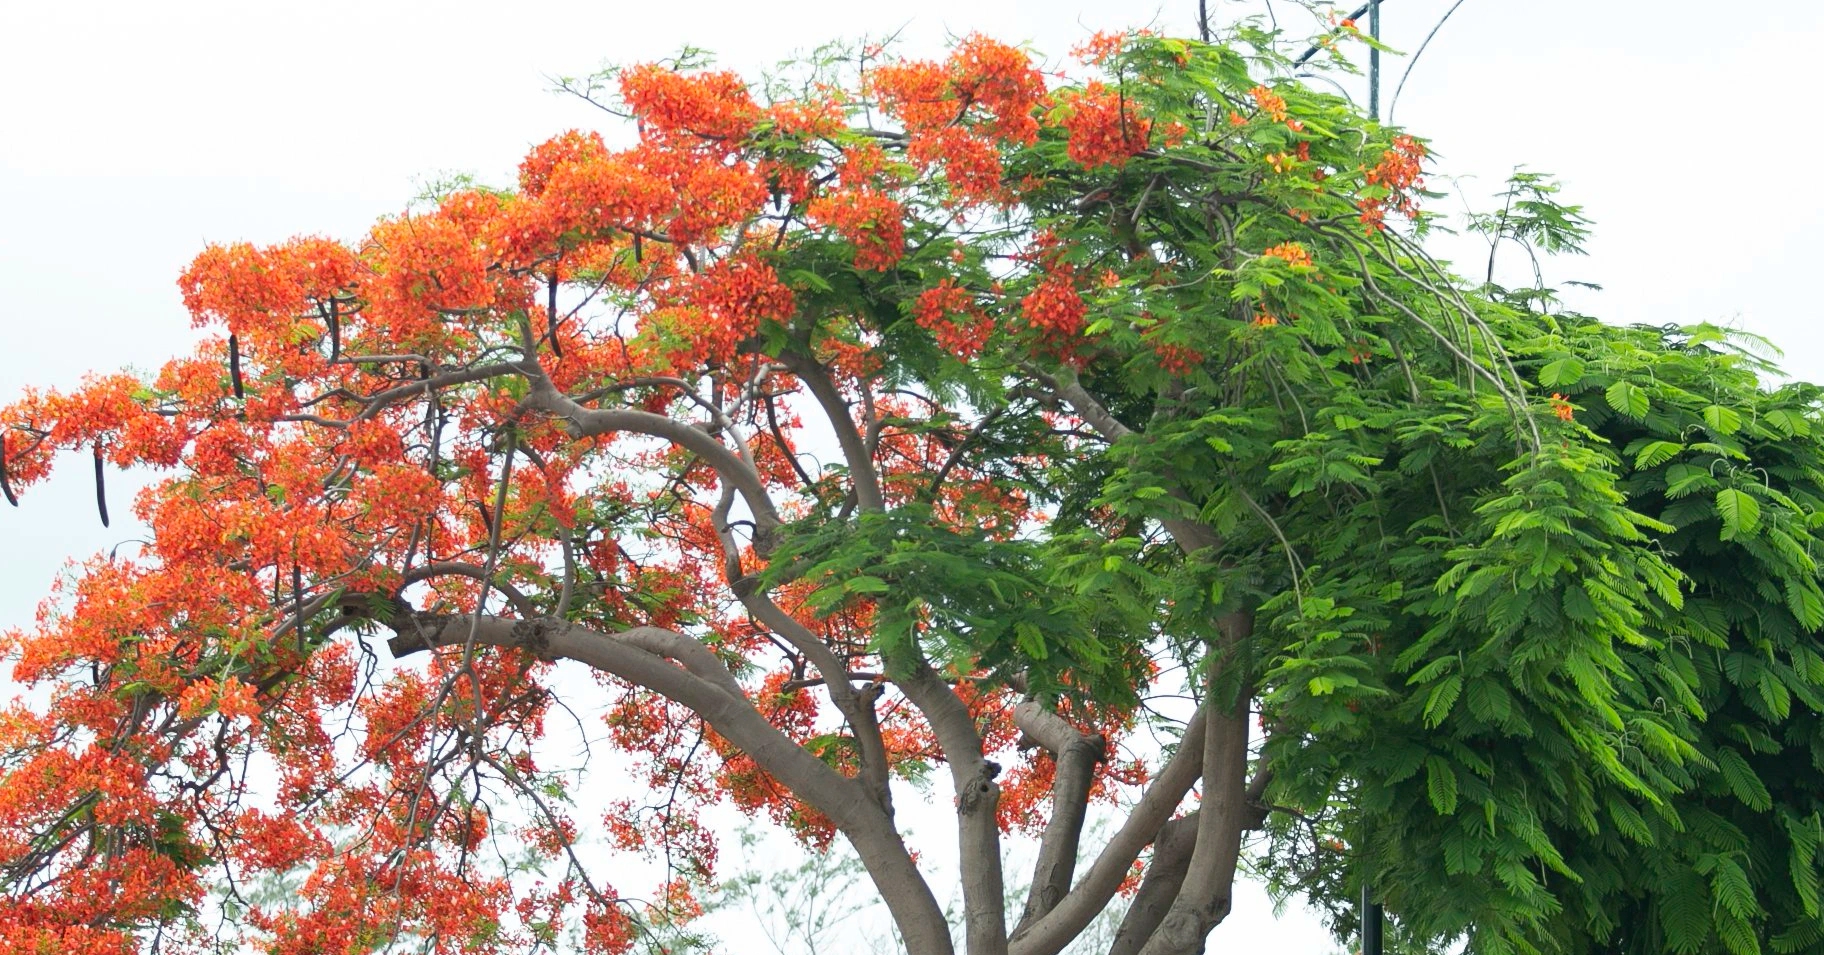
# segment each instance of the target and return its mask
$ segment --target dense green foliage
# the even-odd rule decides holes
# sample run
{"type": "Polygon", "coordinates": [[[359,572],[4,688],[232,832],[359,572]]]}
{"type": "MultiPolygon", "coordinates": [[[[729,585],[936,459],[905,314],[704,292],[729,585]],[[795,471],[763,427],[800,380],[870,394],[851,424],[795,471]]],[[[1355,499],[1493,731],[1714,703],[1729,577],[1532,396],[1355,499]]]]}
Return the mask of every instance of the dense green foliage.
{"type": "Polygon", "coordinates": [[[201,941],[205,873],[312,874],[304,901],[248,915],[275,953],[369,952],[413,933],[446,951],[535,949],[580,926],[585,951],[625,951],[695,917],[717,844],[698,813],[725,801],[818,847],[846,837],[913,955],[983,955],[1055,955],[1102,919],[1148,844],[1155,847],[1108,955],[1188,955],[1228,913],[1244,837],[1264,832],[1246,861],[1282,892],[1308,897],[1349,937],[1364,889],[1384,899],[1404,950],[1585,955],[1824,953],[1819,849],[1824,837],[1824,597],[1814,550],[1824,521],[1824,391],[1781,381],[1757,340],[1716,328],[1617,328],[1565,309],[1550,289],[1495,285],[1497,252],[1576,253],[1588,225],[1542,175],[1516,174],[1498,212],[1469,218],[1491,247],[1482,281],[1461,277],[1426,251],[1446,221],[1424,210],[1426,144],[1299,80],[1361,35],[1344,21],[1323,32],[1317,65],[1293,62],[1278,35],[1246,24],[1214,44],[1136,34],[1095,38],[1079,78],[1046,78],[1026,52],[971,36],[942,64],[830,54],[760,91],[691,62],[610,73],[579,88],[638,119],[639,144],[613,151],[595,134],[569,133],[533,150],[516,191],[454,190],[424,213],[383,221],[360,249],[323,241],[205,251],[184,280],[192,311],[229,331],[149,383],[123,375],[0,408],[0,475],[46,480],[55,450],[177,471],[140,504],[156,534],[140,557],[96,562],[75,588],[78,608],[0,646],[60,705],[8,715],[0,833],[0,940],[89,938],[91,952],[122,952],[178,924],[201,941]],[[617,847],[666,859],[667,879],[646,911],[584,878],[559,782],[531,754],[558,688],[540,683],[556,660],[586,663],[611,689],[602,715],[663,805],[619,804],[603,818],[617,847]],[[964,913],[945,912],[893,816],[895,781],[929,782],[939,764],[950,773],[964,913]],[[480,877],[475,805],[517,799],[537,861],[480,877]],[[290,776],[280,839],[229,769],[258,753],[290,776]],[[1187,746],[1115,759],[1157,697],[1175,697],[1187,746]],[[1041,837],[1023,912],[1010,908],[1001,837],[1018,826],[1041,837]],[[392,655],[435,660],[356,684],[349,645],[385,630],[392,655]],[[565,881],[542,917],[514,899],[540,865],[565,881]],[[325,726],[360,715],[370,751],[348,766],[325,726]],[[203,843],[256,844],[280,844],[246,863],[203,843]],[[1098,798],[1125,810],[1105,831],[1084,823],[1098,798]]]}
{"type": "MultiPolygon", "coordinates": [[[[1113,446],[1097,503],[1132,519],[1202,521],[1220,543],[1187,558],[1158,547],[1083,584],[1115,589],[1124,570],[1170,607],[1164,633],[1207,637],[1218,613],[1240,607],[1258,616],[1247,667],[1220,668],[1258,693],[1273,776],[1271,842],[1258,866],[1285,891],[1307,891],[1347,938],[1364,880],[1384,898],[1406,945],[1426,946],[1467,935],[1475,952],[1824,952],[1819,896],[1820,794],[1824,792],[1824,606],[1814,554],[1824,515],[1824,461],[1816,386],[1780,383],[1762,342],[1717,328],[1619,328],[1561,309],[1548,288],[1509,289],[1455,277],[1396,232],[1360,228],[1321,184],[1261,167],[1260,152],[1291,148],[1275,128],[1195,164],[1166,151],[1059,190],[1048,224],[1090,269],[1131,254],[1131,222],[1178,280],[1157,283],[1135,268],[1096,302],[1097,326],[1118,343],[1081,368],[1080,382],[1134,433],[1113,446]],[[1210,359],[1179,377],[1139,345],[1154,327],[1210,359]],[[1264,253],[1297,242],[1309,264],[1264,253]]],[[[1515,242],[1536,255],[1579,251],[1585,223],[1542,176],[1517,174],[1502,212],[1472,219],[1495,247],[1515,242]]],[[[1166,40],[1129,53],[1128,67],[1150,79],[1129,92],[1159,111],[1215,88],[1219,104],[1242,102],[1245,73],[1230,53],[1198,58],[1183,72],[1157,67],[1177,46],[1166,40]]],[[[1362,174],[1356,137],[1389,137],[1331,96],[1289,83],[1274,88],[1307,131],[1338,131],[1309,144],[1311,162],[1362,174]]]]}

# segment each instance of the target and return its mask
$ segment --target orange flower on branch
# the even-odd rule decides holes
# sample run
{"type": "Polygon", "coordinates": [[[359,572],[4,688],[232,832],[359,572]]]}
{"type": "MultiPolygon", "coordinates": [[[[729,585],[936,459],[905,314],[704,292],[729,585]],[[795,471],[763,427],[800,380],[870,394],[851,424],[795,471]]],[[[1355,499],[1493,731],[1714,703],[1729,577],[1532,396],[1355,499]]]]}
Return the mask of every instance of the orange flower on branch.
{"type": "Polygon", "coordinates": [[[1147,148],[1151,123],[1140,115],[1134,103],[1124,98],[1120,91],[1098,81],[1092,81],[1079,91],[1066,91],[1059,100],[1066,111],[1063,123],[1069,137],[1067,148],[1068,156],[1086,168],[1092,169],[1105,165],[1122,166],[1129,158],[1147,148]]]}
{"type": "Polygon", "coordinates": [[[1022,312],[1030,326],[1039,332],[1045,341],[1061,344],[1078,334],[1084,326],[1087,313],[1087,305],[1076,285],[1074,270],[1058,262],[1046,268],[1040,281],[1021,301],[1022,312]]]}
{"type": "Polygon", "coordinates": [[[1275,122],[1285,122],[1288,118],[1287,105],[1285,99],[1262,85],[1257,85],[1249,91],[1249,96],[1255,101],[1257,108],[1275,122]]]}
{"type": "Polygon", "coordinates": [[[946,62],[912,61],[885,64],[868,71],[868,90],[878,97],[884,111],[904,125],[908,136],[907,158],[927,169],[943,169],[960,206],[1004,200],[1000,147],[1035,143],[1039,128],[1036,114],[1045,96],[1045,82],[1028,55],[1014,47],[973,34],[959,43],[946,62]]]}
{"type": "Polygon", "coordinates": [[[618,85],[623,99],[640,124],[643,137],[656,140],[679,138],[718,144],[718,148],[732,150],[751,132],[761,113],[738,74],[725,72],[684,73],[656,65],[642,65],[623,70],[618,85]]]}
{"type": "Polygon", "coordinates": [[[856,247],[855,264],[857,269],[885,271],[899,261],[905,250],[905,210],[901,203],[885,195],[863,188],[855,188],[824,195],[811,202],[806,211],[807,218],[814,223],[827,225],[856,247]]]}
{"type": "Polygon", "coordinates": [[[960,358],[967,359],[979,353],[992,331],[992,323],[976,302],[974,296],[950,279],[943,279],[937,286],[921,292],[913,306],[913,317],[918,325],[934,333],[940,346],[960,358]]]}
{"type": "Polygon", "coordinates": [[[1311,267],[1313,263],[1310,253],[1298,242],[1285,242],[1271,247],[1261,252],[1264,257],[1276,258],[1296,267],[1311,267]]]}

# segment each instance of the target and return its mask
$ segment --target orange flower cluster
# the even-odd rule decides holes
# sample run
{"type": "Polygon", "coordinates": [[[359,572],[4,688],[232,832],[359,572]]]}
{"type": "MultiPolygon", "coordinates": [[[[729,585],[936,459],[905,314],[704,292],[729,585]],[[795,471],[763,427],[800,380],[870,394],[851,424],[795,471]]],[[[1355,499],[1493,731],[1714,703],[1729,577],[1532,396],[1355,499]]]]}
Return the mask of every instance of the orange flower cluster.
{"type": "Polygon", "coordinates": [[[536,197],[542,195],[553,171],[558,167],[569,164],[598,162],[608,158],[609,152],[599,133],[570,130],[534,147],[519,165],[519,179],[521,191],[525,196],[536,197]]]}
{"type": "Polygon", "coordinates": [[[1201,352],[1188,346],[1176,344],[1155,342],[1150,347],[1157,357],[1161,368],[1170,374],[1181,375],[1193,368],[1200,367],[1206,361],[1206,356],[1201,352]]]}
{"type": "Polygon", "coordinates": [[[1071,159],[1089,169],[1106,165],[1121,166],[1131,157],[1147,148],[1151,123],[1140,116],[1134,104],[1126,100],[1119,92],[1098,81],[1091,81],[1080,91],[1068,91],[1060,97],[1065,110],[1064,126],[1068,133],[1067,152],[1071,159]]]}
{"type": "Polygon", "coordinates": [[[943,169],[957,203],[965,205],[1004,200],[999,144],[1028,145],[1036,141],[1039,127],[1036,114],[1046,95],[1043,79],[1025,52],[975,34],[962,40],[943,65],[928,61],[903,61],[878,67],[869,75],[869,89],[879,98],[882,108],[904,126],[909,138],[907,156],[925,169],[943,169]]]}
{"type": "Polygon", "coordinates": [[[828,226],[856,247],[855,264],[857,269],[885,271],[898,262],[905,252],[905,209],[900,202],[871,189],[853,188],[826,194],[812,201],[807,208],[807,218],[812,222],[828,226]]]}
{"type": "Polygon", "coordinates": [[[683,73],[656,65],[641,65],[622,71],[619,82],[621,97],[639,120],[642,137],[651,140],[680,140],[694,147],[706,140],[733,143],[750,134],[761,115],[740,76],[727,72],[683,73]]]}
{"type": "Polygon", "coordinates": [[[1266,87],[1261,85],[1257,85],[1249,91],[1249,95],[1254,101],[1259,110],[1275,122],[1285,123],[1288,119],[1287,105],[1284,98],[1274,93],[1266,87]]]}
{"type": "Polygon", "coordinates": [[[1550,406],[1554,415],[1563,421],[1572,421],[1574,416],[1574,409],[1571,403],[1560,393],[1552,393],[1550,400],[1550,406]]]}
{"type": "Polygon", "coordinates": [[[1262,255],[1266,257],[1277,258],[1295,267],[1310,267],[1314,264],[1310,253],[1299,242],[1286,242],[1271,247],[1263,251],[1262,255]]]}
{"type": "Polygon", "coordinates": [[[1402,134],[1394,136],[1392,149],[1384,151],[1382,160],[1367,175],[1367,182],[1383,185],[1396,190],[1408,189],[1420,184],[1421,163],[1427,152],[1425,147],[1411,136],[1402,134]]]}
{"type": "Polygon", "coordinates": [[[1359,200],[1360,220],[1369,232],[1384,228],[1385,214],[1390,205],[1408,216],[1416,215],[1417,207],[1412,191],[1422,187],[1421,164],[1427,153],[1424,145],[1408,135],[1402,134],[1394,136],[1392,148],[1385,150],[1381,160],[1364,174],[1366,183],[1376,190],[1359,200]]]}
{"type": "Polygon", "coordinates": [[[1089,39],[1071,50],[1071,55],[1085,65],[1100,66],[1114,58],[1126,44],[1130,35],[1124,32],[1097,32],[1089,39]]]}
{"type": "Polygon", "coordinates": [[[912,314],[917,325],[934,333],[940,346],[960,358],[967,359],[979,353],[993,330],[992,324],[977,303],[973,295],[950,279],[944,279],[936,286],[920,293],[913,306],[912,314]]]}
{"type": "Polygon", "coordinates": [[[1038,331],[1043,339],[1054,344],[1062,344],[1080,333],[1085,324],[1087,305],[1076,284],[1074,271],[1064,264],[1053,264],[1044,271],[1039,282],[1021,301],[1022,313],[1030,327],[1038,331]]]}

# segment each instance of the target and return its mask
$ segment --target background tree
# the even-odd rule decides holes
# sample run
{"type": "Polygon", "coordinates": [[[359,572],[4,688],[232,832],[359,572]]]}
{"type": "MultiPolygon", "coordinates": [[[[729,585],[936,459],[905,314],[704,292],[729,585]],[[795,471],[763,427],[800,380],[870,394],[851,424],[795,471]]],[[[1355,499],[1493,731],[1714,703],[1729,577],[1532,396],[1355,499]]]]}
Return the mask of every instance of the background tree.
{"type": "Polygon", "coordinates": [[[1420,216],[1422,144],[1293,81],[1271,35],[1244,28],[1224,44],[1108,35],[1082,51],[1090,76],[1050,86],[1022,51],[970,36],[942,63],[881,61],[874,50],[759,90],[686,61],[605,74],[575,91],[637,121],[633,146],[569,132],[532,151],[515,192],[467,188],[377,227],[358,248],[320,239],[207,249],[182,279],[187,305],[216,335],[148,381],[120,374],[0,409],[7,494],[46,478],[54,450],[92,452],[99,497],[108,464],[171,469],[136,505],[155,535],[142,553],[92,561],[37,630],[7,637],[16,677],[43,689],[7,712],[0,796],[0,938],[15,948],[104,951],[211,942],[198,917],[208,881],[224,882],[250,936],[277,952],[631,947],[653,930],[688,923],[716,869],[701,808],[724,799],[819,846],[840,835],[853,846],[910,953],[953,952],[951,925],[894,820],[892,779],[943,768],[955,796],[965,950],[1052,955],[1081,933],[1125,886],[1135,893],[1110,952],[1193,952],[1227,912],[1244,833],[1268,827],[1271,871],[1332,904],[1371,879],[1417,941],[1468,936],[1478,951],[1640,946],[1659,938],[1624,914],[1655,913],[1670,946],[1698,951],[1713,932],[1735,951],[1816,925],[1814,786],[1755,790],[1762,738],[1799,746],[1794,685],[1814,682],[1817,583],[1807,562],[1809,390],[1760,404],[1750,367],[1694,335],[1652,339],[1541,311],[1454,278],[1386,220],[1420,216]],[[581,863],[559,780],[535,752],[553,708],[593,698],[658,798],[618,806],[604,822],[618,847],[663,861],[663,883],[637,904],[581,863]],[[1112,758],[1110,745],[1138,728],[1143,693],[1182,686],[1195,700],[1175,745],[1149,766],[1112,758]],[[1008,906],[1001,838],[1031,830],[1040,848],[1023,905],[1008,906]],[[1748,595],[1717,576],[1732,547],[1758,547],[1773,588],[1748,595]],[[1657,508],[1655,466],[1671,502],[1681,463],[1721,482],[1714,496],[1657,508]],[[296,898],[261,905],[238,890],[247,878],[305,870],[296,898]],[[1731,684],[1763,696],[1742,706],[1727,748],[1699,720],[1735,702],[1731,684]],[[1089,803],[1122,799],[1113,834],[1082,845],[1089,803]],[[360,637],[378,631],[401,664],[385,671],[360,637]],[[555,661],[584,663],[602,689],[565,682],[555,661]],[[1787,877],[1764,864],[1772,825],[1783,835],[1787,877]],[[1701,852],[1668,835],[1715,817],[1701,852]],[[1576,412],[1598,387],[1616,418],[1576,412]],[[1785,634],[1768,655],[1729,650],[1785,634]]]}

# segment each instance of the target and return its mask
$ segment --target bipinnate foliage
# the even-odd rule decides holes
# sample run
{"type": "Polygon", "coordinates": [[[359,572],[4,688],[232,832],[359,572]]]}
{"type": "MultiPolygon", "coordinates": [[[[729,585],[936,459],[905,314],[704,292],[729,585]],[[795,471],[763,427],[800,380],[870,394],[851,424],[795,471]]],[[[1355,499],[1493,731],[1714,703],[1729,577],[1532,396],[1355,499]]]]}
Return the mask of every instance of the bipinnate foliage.
{"type": "MultiPolygon", "coordinates": [[[[1817,388],[1776,383],[1756,344],[1713,328],[1617,329],[1558,308],[1549,292],[1464,280],[1423,250],[1426,144],[1293,77],[1279,36],[1245,25],[1212,44],[1132,33],[1094,38],[1073,78],[1046,78],[1021,49],[968,36],[941,63],[886,59],[872,47],[819,57],[758,88],[694,62],[628,67],[567,86],[632,123],[629,146],[571,131],[533,149],[513,190],[456,185],[353,242],[210,246],[180,280],[204,340],[154,376],[111,375],[0,407],[0,482],[9,497],[47,478],[60,450],[112,465],[163,470],[135,507],[151,540],[85,563],[49,613],[4,640],[15,678],[35,688],[0,718],[0,949],[92,953],[248,946],[279,954],[682,949],[717,867],[706,808],[727,803],[816,847],[848,840],[909,953],[1055,955],[1129,892],[1109,955],[1198,953],[1227,912],[1243,864],[1328,910],[1345,936],[1364,886],[1385,900],[1403,946],[1507,952],[1818,952],[1823,599],[1812,549],[1823,478],[1817,388]],[[894,814],[912,781],[955,810],[962,910],[953,927],[894,814]],[[604,772],[552,753],[546,724],[572,712],[592,721],[644,789],[587,814],[573,795],[604,772]],[[1002,872],[1008,833],[1037,836],[1030,877],[1002,872]],[[633,886],[604,856],[645,857],[658,884],[633,886]],[[1123,748],[1144,727],[1171,745],[1123,748]],[[1188,696],[1176,723],[1152,703],[1188,696]]],[[[1493,246],[1575,252],[1587,224],[1542,175],[1516,175],[1501,212],[1471,219],[1493,246]]],[[[1342,22],[1317,37],[1331,62],[1361,35],[1342,22]]]]}

